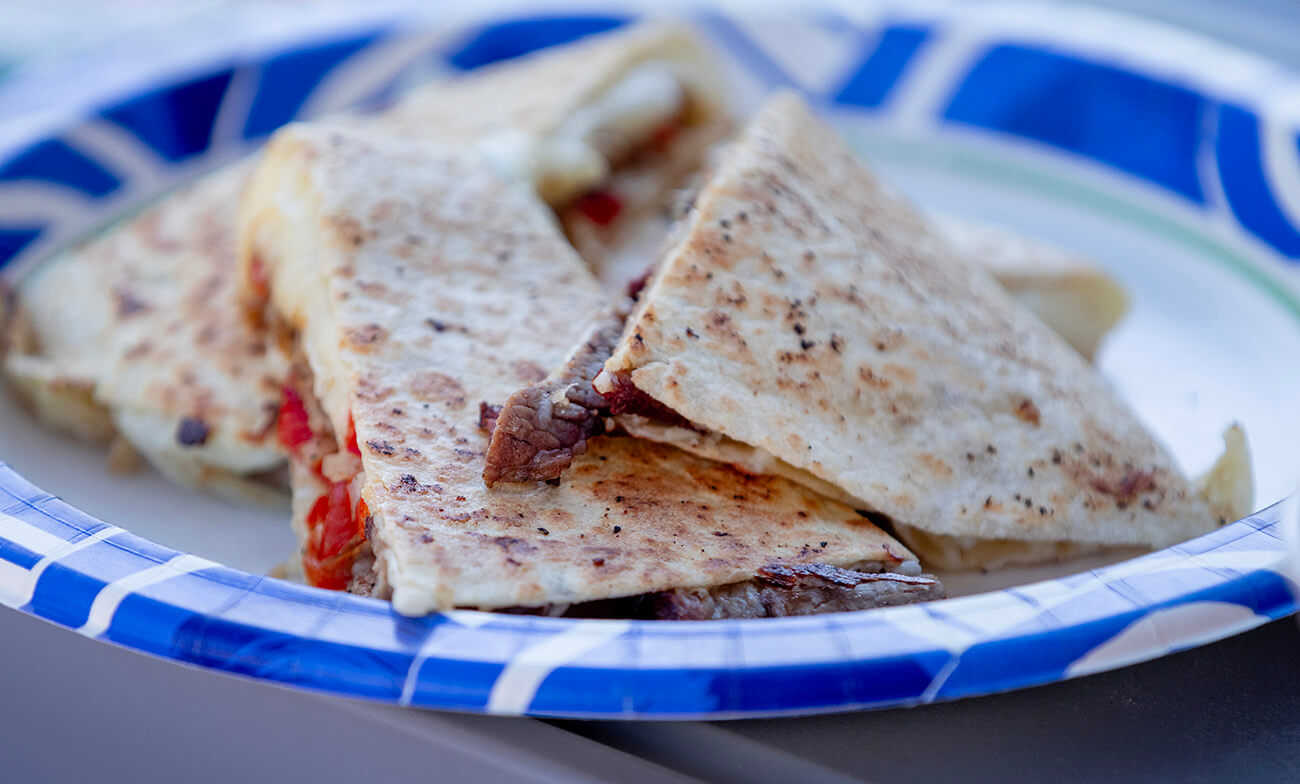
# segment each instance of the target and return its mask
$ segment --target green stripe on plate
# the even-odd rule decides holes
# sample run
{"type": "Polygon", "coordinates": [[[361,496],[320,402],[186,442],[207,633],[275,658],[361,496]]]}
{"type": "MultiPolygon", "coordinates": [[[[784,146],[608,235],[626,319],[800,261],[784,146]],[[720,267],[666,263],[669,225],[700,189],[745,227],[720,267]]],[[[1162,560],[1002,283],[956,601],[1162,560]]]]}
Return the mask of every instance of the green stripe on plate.
{"type": "Polygon", "coordinates": [[[1273,273],[1209,235],[1197,231],[1140,203],[1084,183],[1027,165],[998,158],[966,148],[907,140],[890,135],[849,130],[849,137],[859,151],[871,150],[869,157],[902,161],[907,164],[993,182],[1050,197],[1135,226],[1168,239],[1195,251],[1242,277],[1283,307],[1293,318],[1300,322],[1300,296],[1273,273]]]}

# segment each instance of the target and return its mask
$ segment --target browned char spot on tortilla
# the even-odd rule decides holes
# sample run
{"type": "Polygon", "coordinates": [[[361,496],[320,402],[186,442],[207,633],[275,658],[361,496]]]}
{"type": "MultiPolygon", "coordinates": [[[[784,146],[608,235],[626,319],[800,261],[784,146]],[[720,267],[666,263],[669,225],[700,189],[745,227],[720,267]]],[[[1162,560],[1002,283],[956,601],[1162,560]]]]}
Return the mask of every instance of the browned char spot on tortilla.
{"type": "Polygon", "coordinates": [[[377,324],[372,323],[347,329],[346,336],[349,342],[357,349],[369,348],[378,344],[385,340],[388,334],[386,329],[377,324]]]}
{"type": "Polygon", "coordinates": [[[1039,409],[1032,399],[1028,398],[1024,398],[1017,404],[1016,411],[1016,416],[1023,421],[1038,426],[1041,424],[1041,414],[1039,409]]]}
{"type": "Polygon", "coordinates": [[[439,402],[443,403],[453,410],[463,408],[466,402],[465,391],[459,382],[451,376],[434,371],[421,371],[413,376],[410,382],[409,391],[415,399],[428,402],[439,402]]]}

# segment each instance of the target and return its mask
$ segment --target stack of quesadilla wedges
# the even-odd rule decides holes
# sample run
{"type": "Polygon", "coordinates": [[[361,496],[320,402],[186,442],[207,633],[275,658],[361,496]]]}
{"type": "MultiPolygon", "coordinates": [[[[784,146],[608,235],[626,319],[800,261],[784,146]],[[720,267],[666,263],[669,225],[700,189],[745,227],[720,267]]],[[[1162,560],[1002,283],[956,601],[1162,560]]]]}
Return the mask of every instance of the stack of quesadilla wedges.
{"type": "Polygon", "coordinates": [[[421,89],[380,115],[292,125],[276,133],[256,165],[220,171],[93,241],[27,282],[2,314],[6,374],[44,416],[90,439],[120,435],[176,480],[247,496],[286,458],[303,573],[310,584],[389,599],[405,615],[457,608],[572,615],[691,619],[777,616],[858,609],[942,598],[943,587],[921,567],[950,569],[1044,562],[1112,548],[1168,546],[1251,511],[1251,473],[1243,434],[1234,427],[1219,465],[1192,483],[1087,362],[1126,307],[1122,288],[1078,257],[989,228],[923,215],[881,182],[793,94],[774,97],[731,142],[732,119],[704,46],[683,28],[649,23],[511,61],[421,89]]]}
{"type": "Polygon", "coordinates": [[[808,570],[820,593],[814,607],[863,606],[937,596],[939,585],[919,572],[914,556],[851,509],[777,477],[755,477],[668,447],[622,438],[603,438],[571,467],[565,482],[487,489],[480,476],[488,435],[481,425],[480,402],[499,399],[561,359],[600,304],[598,285],[529,188],[500,176],[484,158],[458,150],[338,129],[298,126],[276,134],[244,200],[240,258],[266,272],[271,322],[283,325],[311,378],[296,393],[316,413],[281,425],[295,451],[295,488],[311,487],[318,496],[294,504],[312,582],[390,597],[396,609],[409,615],[456,607],[561,611],[600,600],[633,600],[655,617],[728,617],[770,614],[808,570]]]}

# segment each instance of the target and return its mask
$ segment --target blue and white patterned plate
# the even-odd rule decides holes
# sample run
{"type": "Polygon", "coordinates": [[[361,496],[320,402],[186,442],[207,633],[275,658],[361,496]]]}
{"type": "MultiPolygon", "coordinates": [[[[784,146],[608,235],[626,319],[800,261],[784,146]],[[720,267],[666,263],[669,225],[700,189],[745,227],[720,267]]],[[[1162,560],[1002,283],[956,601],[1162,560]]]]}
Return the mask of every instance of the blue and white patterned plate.
{"type": "MultiPolygon", "coordinates": [[[[1136,308],[1102,358],[1103,369],[1192,469],[1208,464],[1225,421],[1242,417],[1252,437],[1262,501],[1278,501],[1291,486],[1289,451],[1300,436],[1294,401],[1300,391],[1300,301],[1292,268],[1300,257],[1300,81],[1283,69],[1198,38],[1107,14],[1019,5],[937,6],[922,12],[873,8],[855,17],[747,20],[705,14],[698,21],[752,97],[776,84],[792,84],[812,95],[879,166],[928,204],[1011,223],[1093,253],[1134,292],[1136,308]]],[[[1127,562],[1033,582],[1024,573],[948,580],[962,592],[988,587],[997,579],[1022,584],[927,605],[794,619],[683,623],[568,620],[457,612],[421,619],[398,617],[382,602],[288,584],[158,544],[137,533],[214,554],[189,542],[272,536],[236,523],[184,539],[186,513],[117,518],[136,535],[71,507],[7,466],[0,468],[0,602],[102,640],[183,662],[330,693],[419,706],[490,713],[602,718],[737,717],[904,705],[1012,689],[1117,667],[1233,634],[1296,611],[1295,587],[1284,576],[1279,503],[1204,537],[1127,562]]],[[[262,30],[256,39],[213,33],[142,78],[128,73],[69,88],[68,105],[0,133],[0,259],[9,274],[196,173],[245,152],[279,125],[306,114],[386,100],[405,84],[437,71],[468,68],[621,24],[621,16],[583,16],[412,25],[409,18],[288,34],[262,30]]],[[[69,497],[80,491],[84,450],[37,441],[33,427],[6,405],[0,457],[69,497]]]]}

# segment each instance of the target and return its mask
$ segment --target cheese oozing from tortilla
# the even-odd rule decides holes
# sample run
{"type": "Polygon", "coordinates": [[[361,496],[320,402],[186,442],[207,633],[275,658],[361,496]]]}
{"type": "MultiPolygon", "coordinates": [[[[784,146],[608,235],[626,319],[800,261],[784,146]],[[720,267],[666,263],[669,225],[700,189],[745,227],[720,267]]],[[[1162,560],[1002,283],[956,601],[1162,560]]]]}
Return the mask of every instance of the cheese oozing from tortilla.
{"type": "Polygon", "coordinates": [[[569,116],[553,133],[538,136],[514,129],[500,131],[479,142],[478,149],[504,176],[530,184],[545,202],[558,207],[608,180],[615,163],[648,141],[655,131],[681,114],[687,99],[686,90],[672,62],[652,61],[636,67],[601,95],[569,116]]]}

